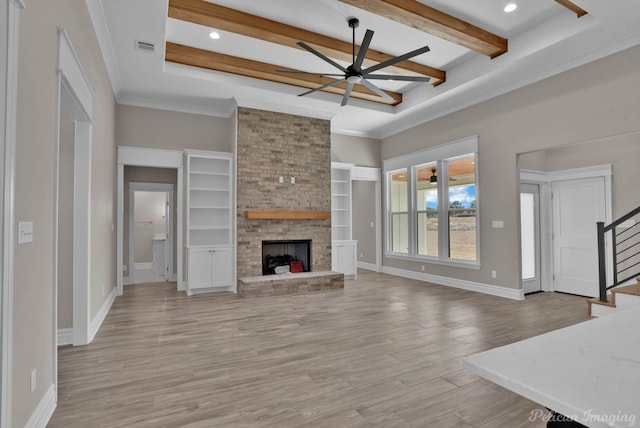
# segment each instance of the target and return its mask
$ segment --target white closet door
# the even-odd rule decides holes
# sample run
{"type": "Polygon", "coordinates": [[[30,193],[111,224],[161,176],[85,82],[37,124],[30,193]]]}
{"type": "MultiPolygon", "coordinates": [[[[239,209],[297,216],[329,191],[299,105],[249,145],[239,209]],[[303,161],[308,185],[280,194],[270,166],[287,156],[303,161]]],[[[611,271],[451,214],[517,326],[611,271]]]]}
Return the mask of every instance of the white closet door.
{"type": "Polygon", "coordinates": [[[554,287],[556,291],[592,297],[598,296],[598,263],[596,222],[606,220],[605,187],[604,178],[591,178],[589,179],[561,181],[552,183],[553,202],[554,287]]]}

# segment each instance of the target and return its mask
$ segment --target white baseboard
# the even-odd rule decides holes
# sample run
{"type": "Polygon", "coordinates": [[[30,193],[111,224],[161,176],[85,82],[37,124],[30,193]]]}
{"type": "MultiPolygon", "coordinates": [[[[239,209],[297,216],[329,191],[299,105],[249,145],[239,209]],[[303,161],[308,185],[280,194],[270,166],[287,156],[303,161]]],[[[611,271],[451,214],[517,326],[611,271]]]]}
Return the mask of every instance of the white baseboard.
{"type": "Polygon", "coordinates": [[[134,268],[135,270],[144,269],[153,269],[153,262],[139,262],[141,263],[136,263],[134,264],[134,268]]]}
{"type": "Polygon", "coordinates": [[[379,269],[377,265],[371,263],[360,261],[357,262],[357,267],[363,269],[372,271],[379,272],[379,269]]]}
{"type": "Polygon", "coordinates": [[[38,405],[25,425],[25,428],[39,428],[46,427],[56,407],[57,399],[54,385],[51,384],[38,405]]]}
{"type": "Polygon", "coordinates": [[[68,345],[72,345],[73,343],[73,328],[64,328],[62,329],[58,329],[57,334],[57,345],[59,346],[68,345]]]}
{"type": "Polygon", "coordinates": [[[524,291],[521,289],[511,289],[503,287],[452,278],[440,276],[424,273],[411,271],[385,266],[383,266],[382,272],[391,275],[428,282],[451,287],[463,289],[515,300],[524,300],[524,291]]]}
{"type": "Polygon", "coordinates": [[[107,315],[112,305],[115,300],[117,291],[115,286],[111,291],[107,298],[98,312],[95,318],[91,322],[89,328],[89,335],[88,342],[90,343],[94,338],[107,315]]]}

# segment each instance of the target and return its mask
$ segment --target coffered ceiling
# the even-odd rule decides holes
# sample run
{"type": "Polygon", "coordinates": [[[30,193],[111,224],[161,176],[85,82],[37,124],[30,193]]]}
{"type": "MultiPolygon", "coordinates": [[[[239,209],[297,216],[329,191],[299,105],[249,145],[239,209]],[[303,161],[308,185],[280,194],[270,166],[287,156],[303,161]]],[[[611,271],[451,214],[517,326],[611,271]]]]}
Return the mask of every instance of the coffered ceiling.
{"type": "Polygon", "coordinates": [[[196,0],[86,0],[117,99],[121,103],[224,116],[230,114],[235,105],[331,119],[334,132],[376,137],[383,137],[640,43],[640,2],[632,0],[512,0],[519,7],[511,13],[503,12],[508,0],[196,0]],[[339,70],[301,47],[297,42],[302,42],[344,68],[352,63],[352,29],[346,24],[349,17],[356,17],[361,21],[355,32],[356,45],[361,43],[367,28],[375,32],[362,68],[365,68],[428,45],[429,51],[375,72],[379,74],[429,77],[429,83],[395,80],[372,80],[391,97],[386,100],[358,83],[354,87],[348,105],[340,106],[347,83],[329,84],[340,76],[290,73],[294,71],[334,74],[339,70]],[[297,95],[326,84],[326,89],[301,97],[297,95]],[[215,40],[208,36],[213,30],[221,36],[215,40]]]}

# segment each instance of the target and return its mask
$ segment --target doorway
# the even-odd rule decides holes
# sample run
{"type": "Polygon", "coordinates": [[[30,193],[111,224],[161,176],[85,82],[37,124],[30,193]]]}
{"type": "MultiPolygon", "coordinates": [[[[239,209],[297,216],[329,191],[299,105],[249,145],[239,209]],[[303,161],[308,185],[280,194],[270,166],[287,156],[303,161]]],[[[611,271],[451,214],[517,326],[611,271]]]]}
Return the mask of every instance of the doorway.
{"type": "Polygon", "coordinates": [[[538,184],[521,184],[520,203],[520,214],[521,218],[520,222],[521,232],[521,260],[522,282],[524,293],[528,294],[542,291],[541,274],[541,255],[540,232],[540,189],[538,184]]]}
{"type": "MultiPolygon", "coordinates": [[[[595,166],[546,172],[537,170],[520,169],[521,189],[521,220],[522,282],[524,292],[545,291],[554,291],[592,297],[598,296],[597,245],[596,221],[610,222],[612,207],[612,168],[610,164],[595,166]],[[532,235],[540,242],[538,247],[532,246],[534,241],[528,238],[532,235]],[[539,263],[532,264],[531,251],[538,257],[539,263]],[[538,287],[536,276],[541,279],[538,287]],[[530,220],[534,226],[525,223],[530,220]],[[538,209],[532,208],[537,203],[538,209]]],[[[609,266],[607,266],[607,276],[611,275],[609,266]]]]}
{"type": "Polygon", "coordinates": [[[172,281],[173,271],[173,247],[174,235],[173,231],[174,195],[174,186],[171,184],[130,182],[129,192],[129,282],[134,284],[167,281],[172,281]]]}
{"type": "Polygon", "coordinates": [[[161,188],[160,192],[175,189],[175,209],[171,211],[173,215],[172,227],[175,240],[172,246],[174,273],[170,268],[171,280],[177,282],[178,291],[186,290],[182,276],[183,258],[182,244],[183,228],[182,218],[183,206],[183,165],[184,151],[119,146],[118,151],[117,190],[117,211],[116,260],[117,276],[116,292],[119,296],[123,295],[125,280],[127,284],[131,283],[129,275],[133,270],[128,252],[130,252],[129,239],[129,212],[128,205],[130,201],[128,183],[132,182],[165,184],[170,183],[171,189],[161,188]],[[169,180],[169,173],[173,178],[169,180]]]}

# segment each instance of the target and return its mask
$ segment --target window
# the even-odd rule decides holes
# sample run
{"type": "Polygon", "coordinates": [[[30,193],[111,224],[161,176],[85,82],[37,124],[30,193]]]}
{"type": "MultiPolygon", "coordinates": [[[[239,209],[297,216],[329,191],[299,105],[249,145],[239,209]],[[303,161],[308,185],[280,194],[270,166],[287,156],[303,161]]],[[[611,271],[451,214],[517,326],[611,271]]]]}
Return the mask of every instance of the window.
{"type": "Polygon", "coordinates": [[[387,255],[457,265],[478,265],[478,200],[476,180],[476,166],[477,136],[462,141],[385,161],[388,215],[387,220],[387,255]]]}
{"type": "Polygon", "coordinates": [[[449,246],[449,257],[453,259],[476,261],[477,220],[476,211],[475,170],[475,155],[468,155],[459,159],[446,161],[448,172],[448,224],[449,246]]]}
{"type": "Polygon", "coordinates": [[[398,253],[408,253],[408,207],[407,180],[408,174],[406,169],[391,174],[390,192],[391,196],[391,233],[392,251],[398,253]]]}
{"type": "Polygon", "coordinates": [[[438,257],[438,197],[437,178],[436,174],[437,170],[436,163],[432,163],[418,168],[416,171],[416,199],[417,203],[416,207],[417,221],[417,254],[421,255],[438,257]]]}

